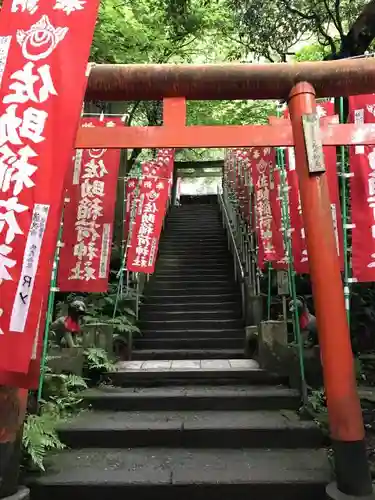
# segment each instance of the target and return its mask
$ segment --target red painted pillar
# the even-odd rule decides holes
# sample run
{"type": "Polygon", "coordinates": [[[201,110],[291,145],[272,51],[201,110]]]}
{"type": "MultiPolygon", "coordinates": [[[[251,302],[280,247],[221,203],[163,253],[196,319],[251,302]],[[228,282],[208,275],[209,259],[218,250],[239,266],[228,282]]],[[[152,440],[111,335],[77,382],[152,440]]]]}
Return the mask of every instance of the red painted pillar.
{"type": "Polygon", "coordinates": [[[302,121],[302,115],[315,112],[316,103],[314,89],[309,83],[303,82],[296,85],[291,91],[288,102],[295,145],[296,167],[298,176],[310,271],[323,366],[324,380],[328,408],[330,431],[333,446],[337,484],[328,486],[327,491],[332,498],[340,498],[343,494],[355,497],[372,496],[372,486],[364,439],[364,428],[359,398],[357,393],[353,357],[345,309],[343,289],[332,220],[326,173],[313,174],[309,173],[302,121]]]}
{"type": "Polygon", "coordinates": [[[27,401],[28,391],[25,389],[21,389],[4,386],[0,386],[0,499],[6,498],[16,498],[20,500],[26,500],[28,497],[28,489],[22,489],[17,492],[20,469],[22,430],[23,424],[27,407],[27,401]]]}

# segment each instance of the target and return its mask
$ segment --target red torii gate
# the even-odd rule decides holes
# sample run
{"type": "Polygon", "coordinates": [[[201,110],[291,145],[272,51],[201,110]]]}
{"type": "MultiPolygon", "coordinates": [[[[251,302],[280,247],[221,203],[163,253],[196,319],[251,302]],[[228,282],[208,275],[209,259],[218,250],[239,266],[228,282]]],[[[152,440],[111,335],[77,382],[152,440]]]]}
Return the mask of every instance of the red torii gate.
{"type": "Polygon", "coordinates": [[[86,100],[164,100],[163,125],[159,127],[79,128],[75,148],[123,148],[138,147],[145,148],[168,147],[180,148],[274,146],[294,146],[313,292],[319,333],[331,434],[335,456],[337,487],[331,484],[327,491],[331,498],[364,497],[372,498],[372,483],[366,456],[365,437],[360,403],[357,393],[349,331],[345,309],[343,289],[332,222],[326,175],[319,155],[322,145],[342,145],[375,144],[375,125],[330,124],[320,129],[320,136],[310,128],[310,138],[302,122],[315,117],[316,97],[333,97],[372,93],[375,89],[375,59],[358,59],[330,62],[257,65],[208,65],[202,66],[170,65],[101,65],[92,67],[86,95],[86,100]],[[284,99],[288,101],[292,125],[236,126],[186,126],[186,99],[200,100],[249,99],[284,99]]]}

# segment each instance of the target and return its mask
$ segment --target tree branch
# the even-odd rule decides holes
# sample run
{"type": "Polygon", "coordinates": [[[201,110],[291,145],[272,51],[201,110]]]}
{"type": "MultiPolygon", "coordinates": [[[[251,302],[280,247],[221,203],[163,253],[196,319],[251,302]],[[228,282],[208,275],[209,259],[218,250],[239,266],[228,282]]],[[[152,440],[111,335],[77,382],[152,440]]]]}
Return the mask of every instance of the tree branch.
{"type": "Polygon", "coordinates": [[[335,0],[335,13],[338,26],[337,27],[338,30],[341,38],[342,40],[344,37],[344,32],[342,24],[342,20],[340,10],[341,0],[335,0]]]}
{"type": "Polygon", "coordinates": [[[129,114],[129,119],[128,117],[127,125],[130,126],[132,121],[139,106],[141,102],[142,101],[136,101],[134,104],[132,109],[129,114]]]}
{"type": "Polygon", "coordinates": [[[302,12],[294,7],[290,6],[290,0],[281,0],[287,10],[292,13],[300,17],[305,20],[313,21],[318,31],[328,43],[330,45],[332,53],[335,54],[336,52],[336,47],[333,38],[325,31],[322,23],[317,13],[313,12],[309,14],[302,12]]]}
{"type": "Polygon", "coordinates": [[[317,14],[315,12],[314,14],[314,18],[315,24],[317,29],[321,35],[326,41],[329,46],[330,46],[332,54],[336,54],[336,46],[334,42],[334,39],[325,31],[323,26],[317,14]]]}
{"type": "Polygon", "coordinates": [[[375,0],[371,0],[364,8],[351,27],[349,31],[342,41],[338,58],[344,58],[362,55],[370,46],[375,37],[375,0]]]}
{"type": "Polygon", "coordinates": [[[305,20],[313,20],[315,19],[315,15],[314,13],[310,14],[306,14],[295,8],[290,5],[290,0],[281,0],[287,10],[292,13],[296,15],[297,15],[305,20]]]}
{"type": "Polygon", "coordinates": [[[323,0],[324,5],[329,17],[333,23],[340,35],[340,37],[344,36],[344,34],[342,30],[342,26],[340,24],[338,20],[340,19],[339,10],[340,0],[335,0],[335,7],[334,14],[331,10],[327,0],[323,0]],[[337,15],[338,13],[338,18],[337,20],[337,15]]]}

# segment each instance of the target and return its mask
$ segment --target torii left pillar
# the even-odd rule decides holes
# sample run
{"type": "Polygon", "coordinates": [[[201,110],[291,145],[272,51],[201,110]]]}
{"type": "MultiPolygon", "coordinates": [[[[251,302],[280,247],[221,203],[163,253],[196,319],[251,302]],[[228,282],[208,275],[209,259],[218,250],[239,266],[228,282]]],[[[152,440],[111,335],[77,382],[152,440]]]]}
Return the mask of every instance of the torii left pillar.
{"type": "Polygon", "coordinates": [[[0,386],[0,499],[25,500],[29,498],[29,492],[27,488],[19,488],[18,480],[20,471],[21,455],[22,427],[24,420],[27,407],[28,393],[26,389],[4,386],[0,386]]]}
{"type": "Polygon", "coordinates": [[[370,470],[366,454],[365,435],[360,401],[357,393],[352,349],[345,307],[343,288],[332,220],[326,174],[322,171],[314,173],[309,170],[308,154],[303,126],[303,116],[316,114],[315,91],[309,83],[303,82],[297,84],[291,91],[288,102],[295,145],[296,166],[300,191],[303,221],[305,229],[310,271],[323,366],[324,383],[327,401],[330,431],[334,456],[336,483],[328,486],[327,491],[329,497],[336,500],[374,498],[370,470]]]}

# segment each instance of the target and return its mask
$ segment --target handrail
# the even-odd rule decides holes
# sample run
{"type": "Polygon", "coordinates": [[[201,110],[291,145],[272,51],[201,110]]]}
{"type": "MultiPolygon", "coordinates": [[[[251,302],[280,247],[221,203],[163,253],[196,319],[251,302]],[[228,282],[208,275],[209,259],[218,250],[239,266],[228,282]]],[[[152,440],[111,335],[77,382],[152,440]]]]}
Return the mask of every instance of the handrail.
{"type": "Polygon", "coordinates": [[[222,212],[224,215],[229,236],[230,236],[232,243],[234,254],[236,258],[240,273],[241,279],[242,280],[244,280],[245,276],[245,274],[240,256],[238,250],[234,235],[233,233],[231,221],[230,221],[226,207],[222,196],[220,192],[218,192],[218,197],[219,203],[222,209],[222,212]]]}

